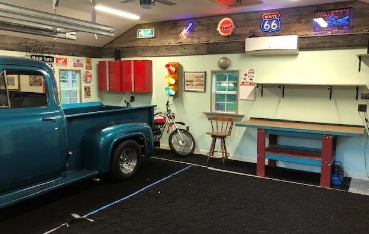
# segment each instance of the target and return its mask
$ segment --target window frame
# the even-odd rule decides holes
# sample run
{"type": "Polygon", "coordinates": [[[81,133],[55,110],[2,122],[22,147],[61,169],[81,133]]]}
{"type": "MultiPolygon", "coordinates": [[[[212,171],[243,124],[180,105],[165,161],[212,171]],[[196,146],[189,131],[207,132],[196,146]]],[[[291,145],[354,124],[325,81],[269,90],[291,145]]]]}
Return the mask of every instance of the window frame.
{"type": "Polygon", "coordinates": [[[239,70],[212,70],[211,73],[211,98],[210,107],[211,113],[228,114],[232,115],[238,114],[239,90],[239,70]],[[232,72],[237,73],[237,91],[219,91],[217,92],[216,93],[214,84],[215,84],[215,74],[218,73],[229,73],[227,72],[232,72]],[[222,94],[235,94],[232,92],[236,92],[236,112],[218,111],[215,110],[215,94],[217,93],[222,94]]]}
{"type": "Polygon", "coordinates": [[[82,76],[82,71],[79,69],[59,69],[59,73],[58,86],[59,99],[61,105],[70,104],[68,103],[62,103],[62,91],[70,91],[77,90],[77,102],[79,98],[79,102],[76,103],[81,103],[83,102],[82,97],[82,88],[83,82],[82,84],[82,79],[81,74],[82,76]],[[61,78],[60,73],[63,71],[73,71],[79,73],[79,81],[77,81],[78,88],[63,88],[62,90],[61,83],[61,78]]]}
{"type": "MultiPolygon", "coordinates": [[[[5,84],[5,90],[7,94],[8,104],[8,108],[0,108],[1,109],[23,109],[28,108],[26,109],[33,108],[46,108],[50,106],[49,94],[48,89],[47,90],[48,85],[46,81],[46,76],[41,70],[37,69],[28,69],[30,68],[25,69],[21,67],[19,68],[5,68],[0,71],[0,76],[2,72],[3,73],[5,84]],[[46,104],[41,106],[23,107],[12,107],[12,104],[10,96],[10,92],[15,91],[17,91],[22,92],[21,88],[22,88],[21,84],[22,80],[21,80],[22,72],[24,72],[35,73],[32,75],[42,76],[43,82],[43,86],[42,86],[44,91],[46,100],[46,104]],[[20,89],[19,90],[15,90],[9,89],[8,84],[8,72],[10,71],[19,71],[21,72],[17,74],[20,89]]],[[[32,74],[25,74],[29,76],[32,74]]]]}

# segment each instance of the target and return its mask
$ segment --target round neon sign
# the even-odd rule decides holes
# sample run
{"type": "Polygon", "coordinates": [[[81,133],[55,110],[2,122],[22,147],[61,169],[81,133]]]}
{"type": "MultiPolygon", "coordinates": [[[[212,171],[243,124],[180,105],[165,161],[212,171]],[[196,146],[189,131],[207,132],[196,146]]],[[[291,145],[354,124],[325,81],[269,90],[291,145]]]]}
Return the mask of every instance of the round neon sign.
{"type": "Polygon", "coordinates": [[[235,31],[236,27],[234,21],[230,18],[224,18],[219,22],[217,30],[222,36],[229,36],[235,31]]]}

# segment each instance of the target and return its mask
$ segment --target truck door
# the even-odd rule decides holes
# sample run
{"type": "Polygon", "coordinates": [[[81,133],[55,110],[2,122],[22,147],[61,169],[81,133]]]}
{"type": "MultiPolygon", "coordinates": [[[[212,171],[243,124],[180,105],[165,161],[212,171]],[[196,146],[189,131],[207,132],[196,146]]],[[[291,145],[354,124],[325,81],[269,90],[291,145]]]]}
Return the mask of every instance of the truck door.
{"type": "Polygon", "coordinates": [[[0,72],[0,192],[6,190],[47,179],[60,174],[64,166],[64,158],[61,151],[61,132],[64,117],[54,93],[56,92],[55,83],[49,75],[43,70],[34,68],[24,69],[24,67],[12,66],[0,72]]]}

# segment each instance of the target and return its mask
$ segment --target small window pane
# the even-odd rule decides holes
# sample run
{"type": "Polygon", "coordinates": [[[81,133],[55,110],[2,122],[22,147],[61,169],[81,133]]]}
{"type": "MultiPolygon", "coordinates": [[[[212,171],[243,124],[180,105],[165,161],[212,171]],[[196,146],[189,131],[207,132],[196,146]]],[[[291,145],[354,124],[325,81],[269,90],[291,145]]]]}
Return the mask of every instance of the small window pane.
{"type": "Polygon", "coordinates": [[[225,73],[216,73],[215,77],[216,75],[216,81],[227,81],[227,74],[225,73]]]}
{"type": "Polygon", "coordinates": [[[216,82],[216,90],[214,91],[227,91],[227,86],[226,82],[216,82]]]}
{"type": "Polygon", "coordinates": [[[215,102],[225,102],[226,100],[226,95],[224,94],[216,94],[215,97],[215,102]]]}
{"type": "Polygon", "coordinates": [[[237,99],[237,95],[235,94],[227,94],[226,97],[226,102],[234,102],[235,103],[237,99]]]}
{"type": "Polygon", "coordinates": [[[70,105],[71,104],[77,103],[77,98],[70,98],[69,101],[70,105]]]}
{"type": "Polygon", "coordinates": [[[236,109],[236,103],[227,103],[226,106],[226,111],[229,112],[236,112],[237,107],[236,109]]]}
{"type": "Polygon", "coordinates": [[[215,103],[215,110],[218,111],[225,111],[226,110],[225,107],[225,103],[215,103]]]}

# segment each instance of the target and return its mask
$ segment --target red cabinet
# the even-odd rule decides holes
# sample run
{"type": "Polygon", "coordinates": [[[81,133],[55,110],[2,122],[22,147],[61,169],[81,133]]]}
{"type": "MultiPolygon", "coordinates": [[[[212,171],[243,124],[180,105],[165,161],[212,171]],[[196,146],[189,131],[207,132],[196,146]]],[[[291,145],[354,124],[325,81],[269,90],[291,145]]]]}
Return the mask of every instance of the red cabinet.
{"type": "Polygon", "coordinates": [[[123,88],[122,91],[125,92],[133,92],[133,78],[134,80],[133,71],[133,60],[125,60],[123,61],[122,62],[122,84],[123,88]]]}
{"type": "Polygon", "coordinates": [[[98,87],[100,91],[108,91],[108,85],[109,81],[108,80],[109,76],[108,71],[108,62],[106,61],[99,61],[98,66],[98,87]]]}
{"type": "Polygon", "coordinates": [[[143,93],[148,93],[152,92],[152,61],[148,60],[135,60],[133,61],[134,69],[134,92],[143,93]]]}
{"type": "Polygon", "coordinates": [[[104,91],[132,92],[143,93],[148,93],[152,92],[153,87],[152,86],[153,73],[152,72],[152,61],[148,60],[125,60],[121,61],[100,61],[98,66],[99,70],[99,90],[104,91]]]}
{"type": "Polygon", "coordinates": [[[121,71],[122,62],[120,61],[110,61],[108,62],[109,74],[109,91],[115,91],[119,92],[122,91],[122,84],[121,79],[122,81],[122,69],[121,71]]]}

